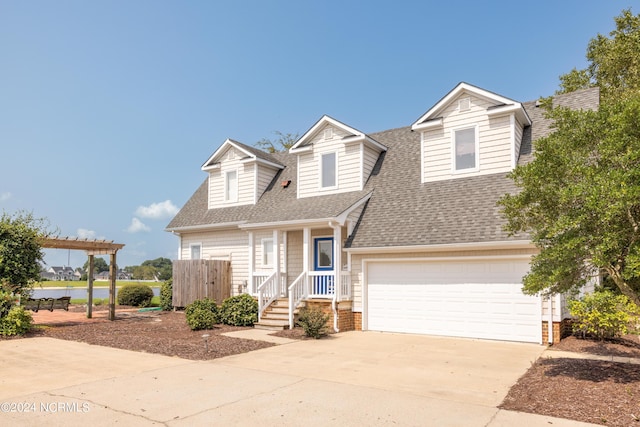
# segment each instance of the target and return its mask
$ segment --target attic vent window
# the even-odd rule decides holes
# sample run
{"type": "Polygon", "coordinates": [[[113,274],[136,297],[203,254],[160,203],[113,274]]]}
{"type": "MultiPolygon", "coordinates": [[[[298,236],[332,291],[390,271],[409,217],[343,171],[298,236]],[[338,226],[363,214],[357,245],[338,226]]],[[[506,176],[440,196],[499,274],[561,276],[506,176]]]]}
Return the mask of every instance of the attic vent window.
{"type": "Polygon", "coordinates": [[[463,98],[458,101],[459,105],[458,104],[458,109],[460,112],[469,110],[471,107],[471,103],[470,98],[463,98]]]}
{"type": "Polygon", "coordinates": [[[227,157],[228,160],[234,160],[236,156],[235,157],[235,152],[233,150],[229,150],[227,157]]]}
{"type": "Polygon", "coordinates": [[[324,130],[324,140],[328,140],[333,139],[333,129],[329,127],[324,130]]]}

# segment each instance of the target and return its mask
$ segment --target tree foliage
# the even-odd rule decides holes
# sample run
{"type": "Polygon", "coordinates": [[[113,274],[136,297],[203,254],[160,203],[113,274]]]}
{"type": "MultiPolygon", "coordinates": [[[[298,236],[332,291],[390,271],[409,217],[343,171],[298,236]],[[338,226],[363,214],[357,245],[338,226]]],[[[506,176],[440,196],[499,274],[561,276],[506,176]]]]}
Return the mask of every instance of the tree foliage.
{"type": "MultiPolygon", "coordinates": [[[[100,257],[94,257],[94,274],[100,273],[102,272],[109,271],[109,266],[105,259],[100,257]]],[[[84,264],[81,271],[88,272],[89,266],[89,260],[87,260],[84,264]]]]}
{"type": "Polygon", "coordinates": [[[33,214],[20,212],[14,215],[3,213],[0,219],[0,283],[5,290],[26,296],[30,291],[33,283],[40,279],[40,266],[44,256],[41,246],[41,239],[53,235],[46,220],[41,218],[35,218],[33,214]]]}
{"type": "Polygon", "coordinates": [[[554,133],[534,142],[535,157],[532,162],[518,167],[510,174],[520,191],[516,194],[504,196],[499,203],[508,221],[507,228],[511,233],[528,232],[540,251],[533,259],[530,273],[524,279],[524,291],[533,294],[540,292],[553,293],[563,292],[582,286],[590,275],[605,272],[621,292],[635,303],[640,305],[640,90],[639,60],[640,44],[640,18],[625,10],[616,20],[616,29],[609,38],[599,35],[590,42],[587,56],[591,62],[586,70],[575,70],[561,77],[563,91],[579,88],[588,77],[588,85],[597,84],[601,87],[601,105],[597,111],[579,110],[548,106],[547,116],[554,121],[554,133]]]}
{"type": "Polygon", "coordinates": [[[589,87],[599,86],[604,99],[612,101],[629,95],[640,90],[640,15],[633,15],[630,9],[626,9],[618,16],[614,18],[616,28],[609,33],[609,37],[599,34],[588,43],[586,55],[589,64],[586,69],[578,70],[574,68],[571,72],[560,76],[561,88],[557,93],[566,93],[589,87]]]}
{"type": "Polygon", "coordinates": [[[281,151],[285,151],[291,148],[299,138],[299,134],[285,133],[278,131],[273,131],[277,138],[273,139],[263,138],[254,145],[259,148],[264,150],[270,153],[273,153],[281,151]]]}

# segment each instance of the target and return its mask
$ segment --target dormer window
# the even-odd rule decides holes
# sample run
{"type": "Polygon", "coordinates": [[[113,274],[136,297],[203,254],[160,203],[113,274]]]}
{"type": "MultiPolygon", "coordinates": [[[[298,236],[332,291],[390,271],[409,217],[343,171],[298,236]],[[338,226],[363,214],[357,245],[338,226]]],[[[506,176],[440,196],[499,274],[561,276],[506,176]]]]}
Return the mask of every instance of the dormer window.
{"type": "Polygon", "coordinates": [[[225,202],[236,202],[238,197],[238,189],[237,170],[232,170],[225,173],[225,202]]]}
{"type": "Polygon", "coordinates": [[[477,126],[453,130],[452,129],[453,143],[454,162],[453,166],[454,172],[473,171],[478,169],[478,149],[477,126]]]}
{"type": "Polygon", "coordinates": [[[324,190],[324,188],[335,188],[337,183],[336,174],[336,153],[334,152],[322,154],[321,159],[321,186],[324,190]]]}

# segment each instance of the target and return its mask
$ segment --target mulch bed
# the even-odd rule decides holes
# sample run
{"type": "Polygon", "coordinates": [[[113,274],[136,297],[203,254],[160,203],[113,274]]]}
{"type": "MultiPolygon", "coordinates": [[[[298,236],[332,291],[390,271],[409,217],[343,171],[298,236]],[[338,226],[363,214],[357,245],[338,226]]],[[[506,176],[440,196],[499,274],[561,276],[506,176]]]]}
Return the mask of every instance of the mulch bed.
{"type": "Polygon", "coordinates": [[[98,320],[92,322],[51,325],[42,325],[35,328],[27,336],[43,336],[129,350],[160,354],[194,360],[208,360],[251,351],[273,346],[273,343],[222,336],[222,333],[250,328],[219,325],[211,330],[192,331],[186,323],[184,312],[151,312],[143,313],[133,312],[131,313],[118,313],[116,321],[98,320]],[[208,334],[206,347],[204,334],[208,334]]]}
{"type": "MultiPolygon", "coordinates": [[[[499,408],[517,411],[539,414],[616,427],[640,426],[640,364],[566,358],[540,358],[510,390],[499,408]]],[[[627,336],[621,339],[601,341],[569,337],[554,345],[551,350],[558,350],[609,356],[629,357],[640,358],[640,343],[637,336],[627,336]]]]}

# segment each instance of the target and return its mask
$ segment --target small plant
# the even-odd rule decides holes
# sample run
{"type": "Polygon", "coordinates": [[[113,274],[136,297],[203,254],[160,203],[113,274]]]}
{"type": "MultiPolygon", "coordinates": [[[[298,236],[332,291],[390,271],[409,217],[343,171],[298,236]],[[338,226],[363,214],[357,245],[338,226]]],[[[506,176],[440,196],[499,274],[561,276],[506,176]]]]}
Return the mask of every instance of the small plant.
{"type": "Polygon", "coordinates": [[[215,324],[219,323],[219,311],[215,301],[208,298],[194,301],[185,308],[185,315],[188,326],[193,330],[212,329],[215,324]]]}
{"type": "Polygon", "coordinates": [[[242,294],[225,299],[220,308],[220,317],[222,322],[229,325],[238,326],[253,326],[253,324],[257,322],[258,310],[258,303],[254,298],[247,294],[242,294]]]}
{"type": "Polygon", "coordinates": [[[150,306],[153,296],[153,291],[149,286],[141,284],[132,284],[124,286],[118,290],[117,297],[118,304],[141,307],[146,307],[150,306]]]}
{"type": "Polygon", "coordinates": [[[169,311],[173,309],[172,300],[172,278],[162,283],[160,294],[160,306],[163,311],[169,311]]]}
{"type": "Polygon", "coordinates": [[[4,336],[23,335],[27,333],[31,329],[32,323],[32,315],[21,306],[12,306],[7,314],[0,319],[0,335],[4,336]]]}
{"type": "Polygon", "coordinates": [[[320,308],[310,308],[304,307],[300,312],[297,324],[303,328],[306,336],[318,339],[328,334],[327,323],[329,319],[329,315],[324,313],[320,308]]]}
{"type": "Polygon", "coordinates": [[[569,310],[574,319],[573,329],[574,333],[583,337],[589,336],[601,339],[618,337],[635,331],[640,320],[640,308],[635,305],[625,295],[617,295],[608,290],[586,294],[581,300],[574,300],[569,303],[569,310]]]}

